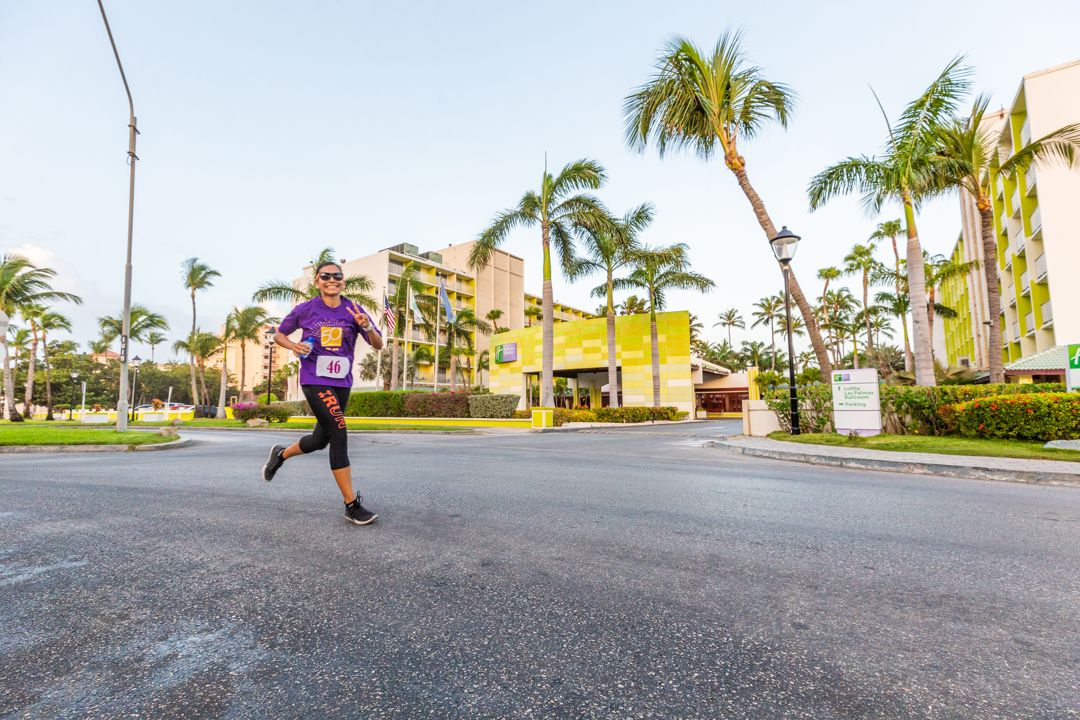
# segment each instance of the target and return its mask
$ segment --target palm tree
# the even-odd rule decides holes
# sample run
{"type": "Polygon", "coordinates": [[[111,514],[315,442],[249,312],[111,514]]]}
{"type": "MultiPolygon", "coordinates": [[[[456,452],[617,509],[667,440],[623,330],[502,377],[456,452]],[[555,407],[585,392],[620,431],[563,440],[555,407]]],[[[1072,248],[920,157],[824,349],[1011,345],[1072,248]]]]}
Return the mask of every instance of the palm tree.
{"type": "Polygon", "coordinates": [[[481,386],[483,386],[483,372],[489,370],[490,362],[490,354],[488,350],[481,351],[477,358],[477,371],[481,386]]]}
{"type": "Polygon", "coordinates": [[[605,276],[605,283],[592,290],[592,296],[605,298],[602,314],[606,317],[609,399],[609,407],[619,407],[619,388],[617,364],[617,344],[615,319],[616,307],[614,300],[615,274],[631,263],[630,252],[638,248],[637,235],[651,223],[654,209],[648,204],[643,204],[623,215],[621,219],[610,218],[605,227],[590,230],[584,233],[582,244],[585,255],[577,259],[569,279],[573,280],[582,275],[598,272],[605,276]]]}
{"type": "Polygon", "coordinates": [[[516,207],[501,212],[473,245],[469,260],[469,267],[475,271],[487,265],[494,249],[501,245],[511,230],[517,227],[539,227],[543,254],[541,406],[554,407],[553,380],[553,356],[554,352],[551,244],[554,243],[564,273],[571,275],[575,256],[574,239],[588,229],[602,229],[607,223],[607,214],[599,200],[582,190],[598,190],[606,180],[605,170],[595,161],[584,159],[567,164],[555,177],[545,167],[539,191],[526,192],[516,207]]]}
{"type": "MultiPolygon", "coordinates": [[[[848,332],[849,320],[856,307],[856,301],[848,288],[841,287],[825,293],[821,299],[823,314],[829,318],[826,322],[828,330],[834,341],[834,356],[835,360],[838,364],[844,353],[843,341],[848,332]]],[[[858,358],[857,351],[854,357],[858,358]]]]}
{"type": "Polygon", "coordinates": [[[951,62],[925,92],[906,107],[895,126],[891,126],[889,140],[882,157],[850,157],[827,168],[813,178],[808,189],[811,209],[817,209],[834,197],[852,192],[862,193],[864,205],[878,213],[886,201],[898,201],[903,207],[907,233],[906,254],[913,322],[915,373],[918,385],[932,386],[936,384],[932,355],[932,341],[926,309],[926,282],[921,245],[915,222],[916,211],[922,201],[945,191],[947,187],[940,163],[934,157],[937,132],[949,122],[969,84],[970,69],[960,65],[962,57],[951,62]]]}
{"type": "Polygon", "coordinates": [[[665,308],[666,292],[678,289],[705,292],[715,287],[713,281],[691,270],[687,244],[680,243],[663,247],[640,246],[628,253],[634,268],[629,277],[616,279],[613,284],[620,289],[636,288],[647,292],[649,305],[651,353],[653,380],[653,407],[660,407],[660,387],[659,342],[656,320],[656,312],[665,308]]]}
{"type": "Polygon", "coordinates": [[[745,329],[745,322],[738,310],[734,308],[730,308],[718,314],[718,322],[713,326],[723,326],[727,328],[728,334],[728,345],[732,346],[732,339],[731,328],[745,329]]]}
{"type": "Polygon", "coordinates": [[[92,354],[103,355],[109,351],[110,341],[103,337],[102,337],[97,340],[88,342],[88,346],[92,354]]]}
{"type": "MultiPolygon", "coordinates": [[[[874,257],[875,248],[872,242],[864,245],[856,244],[845,257],[843,271],[845,275],[861,275],[861,280],[864,311],[870,308],[869,291],[871,277],[881,265],[874,257]]],[[[867,340],[866,348],[868,353],[873,353],[874,347],[870,324],[870,315],[864,312],[864,318],[866,326],[867,340]]]]}
{"type": "MultiPolygon", "coordinates": [[[[890,240],[894,255],[894,265],[893,274],[896,298],[903,294],[901,286],[902,262],[899,252],[897,238],[903,231],[903,222],[899,219],[879,223],[876,229],[870,236],[870,240],[876,243],[887,238],[890,240]]],[[[907,321],[907,311],[898,317],[901,321],[904,341],[905,370],[910,373],[913,368],[914,364],[907,321]]]]}
{"type": "MultiPolygon", "coordinates": [[[[936,302],[936,292],[949,280],[967,274],[980,265],[980,260],[962,262],[940,255],[931,257],[927,255],[924,259],[924,264],[926,271],[928,317],[931,334],[933,330],[933,319],[936,314],[947,318],[956,317],[955,309],[944,306],[936,302]]],[[[994,260],[996,262],[996,253],[994,260]]]]}
{"type": "MultiPolygon", "coordinates": [[[[284,302],[294,305],[319,296],[320,292],[316,286],[313,273],[311,277],[305,277],[305,284],[298,288],[289,282],[278,280],[269,281],[261,286],[252,296],[253,302],[260,303],[272,301],[284,302]]],[[[344,278],[341,294],[357,304],[371,308],[378,308],[380,303],[369,294],[374,288],[374,284],[366,275],[352,275],[344,278]]],[[[313,269],[326,262],[336,262],[333,248],[327,246],[312,260],[310,265],[313,269]]],[[[376,318],[377,313],[371,315],[376,318]]]]}
{"type": "Polygon", "coordinates": [[[692,344],[697,342],[700,338],[700,334],[703,330],[703,325],[699,318],[695,314],[691,313],[690,316],[690,338],[692,344]]]}
{"type": "MultiPolygon", "coordinates": [[[[411,389],[414,385],[419,373],[419,365],[424,364],[431,364],[434,360],[432,352],[424,345],[417,344],[412,350],[410,354],[410,359],[407,381],[411,389]]],[[[435,371],[437,374],[438,370],[436,367],[435,371]]]]}
{"type": "Polygon", "coordinates": [[[276,322],[276,318],[271,317],[265,309],[257,305],[235,309],[231,314],[233,318],[232,339],[239,344],[241,355],[240,383],[239,392],[241,398],[245,398],[246,382],[246,343],[259,343],[264,327],[268,324],[276,322]]]}
{"type": "Polygon", "coordinates": [[[423,316],[416,322],[422,322],[427,326],[433,326],[433,321],[426,318],[433,319],[436,305],[439,301],[436,297],[425,294],[424,284],[418,277],[418,267],[412,262],[406,262],[388,300],[395,314],[396,328],[393,339],[391,357],[391,388],[396,391],[403,381],[400,363],[402,344],[400,340],[405,338],[409,309],[409,299],[410,291],[423,316]]]}
{"type": "Polygon", "coordinates": [[[509,328],[500,327],[498,324],[498,320],[502,317],[504,313],[501,309],[493,308],[485,316],[486,319],[491,325],[493,333],[499,333],[504,332],[509,328]]]}
{"type": "Polygon", "coordinates": [[[642,314],[648,312],[649,309],[646,301],[635,295],[629,295],[626,299],[620,306],[620,314],[627,315],[642,314]]]}
{"type": "Polygon", "coordinates": [[[145,343],[151,347],[151,363],[155,362],[155,354],[156,346],[166,341],[167,339],[163,333],[156,331],[151,331],[146,334],[145,343]]]}
{"type": "MultiPolygon", "coordinates": [[[[196,323],[196,295],[197,291],[212,287],[214,278],[220,277],[220,273],[201,261],[196,257],[190,257],[182,263],[182,280],[184,287],[190,291],[192,314],[191,337],[188,344],[193,346],[195,341],[196,323]]],[[[198,397],[198,389],[196,385],[196,359],[194,355],[189,353],[189,365],[193,400],[198,397]]]]}
{"type": "MultiPolygon", "coordinates": [[[[83,301],[75,294],[52,290],[50,283],[57,273],[52,268],[34,266],[27,258],[17,254],[9,253],[0,256],[0,312],[12,317],[25,306],[44,304],[55,301],[68,301],[79,304],[83,301]]],[[[7,351],[8,337],[3,335],[0,340],[5,347],[3,367],[4,389],[8,404],[7,410],[9,419],[14,422],[23,421],[15,406],[14,380],[7,351]]]]}
{"type": "MultiPolygon", "coordinates": [[[[767,239],[775,237],[777,232],[762,200],[748,178],[745,159],[739,152],[739,141],[753,139],[772,119],[786,127],[794,104],[795,94],[786,85],[765,79],[762,69],[749,63],[742,49],[740,33],[728,31],[722,34],[711,53],[707,55],[687,39],[678,37],[671,41],[657,64],[657,74],[623,102],[627,144],[643,150],[651,138],[662,158],[669,146],[694,149],[703,158],[710,158],[718,149],[748,200],[767,239]]],[[[831,369],[828,355],[811,307],[792,271],[789,275],[791,294],[799,308],[823,373],[828,374],[831,369]]]]}
{"type": "Polygon", "coordinates": [[[206,405],[210,404],[210,398],[206,387],[205,368],[206,360],[220,350],[221,339],[214,333],[204,332],[197,328],[195,332],[186,340],[178,340],[174,342],[173,347],[174,351],[187,353],[196,364],[197,372],[196,379],[201,379],[202,385],[201,392],[197,384],[195,389],[196,393],[192,397],[193,404],[201,404],[206,405]]]}
{"type": "MultiPolygon", "coordinates": [[[[130,312],[129,338],[134,341],[147,342],[150,335],[153,331],[169,331],[169,326],[163,315],[153,312],[140,304],[131,305],[130,312]]],[[[122,334],[122,313],[115,316],[101,316],[97,320],[102,340],[109,345],[122,334]]]]}
{"type": "Polygon", "coordinates": [[[45,312],[45,307],[40,305],[24,305],[20,310],[23,318],[29,325],[31,338],[25,382],[23,407],[23,417],[30,420],[33,414],[32,409],[33,392],[36,370],[37,352],[40,339],[38,320],[41,314],[45,312]]]}
{"type": "Polygon", "coordinates": [[[534,323],[542,318],[542,309],[536,306],[530,306],[525,308],[524,313],[526,325],[527,327],[531,327],[534,323]]]}
{"type": "Polygon", "coordinates": [[[53,420],[53,399],[51,381],[51,366],[49,357],[48,338],[48,333],[61,330],[69,332],[73,329],[70,320],[59,313],[45,309],[36,318],[38,327],[41,333],[43,356],[43,365],[45,372],[46,405],[47,411],[46,420],[53,420]]]}
{"type": "Polygon", "coordinates": [[[1033,166],[1058,161],[1072,167],[1080,166],[1080,123],[1063,127],[1031,142],[1003,161],[997,152],[997,139],[984,119],[990,97],[978,96],[970,114],[938,129],[938,155],[944,159],[944,172],[949,184],[968,193],[974,200],[980,216],[980,234],[983,252],[982,264],[987,292],[989,325],[988,332],[988,346],[990,383],[1004,383],[1000,293],[998,270],[997,241],[993,223],[992,190],[1002,177],[1011,178],[1033,166]]]}
{"type": "Polygon", "coordinates": [[[219,339],[222,355],[219,382],[219,399],[215,415],[216,419],[226,419],[225,407],[228,388],[228,378],[227,355],[228,345],[236,339],[236,331],[237,317],[241,310],[235,306],[226,316],[222,333],[219,339]]]}
{"type": "Polygon", "coordinates": [[[761,325],[767,325],[770,332],[770,349],[773,360],[771,369],[776,371],[775,360],[776,356],[775,335],[775,322],[782,316],[785,306],[783,298],[779,295],[765,296],[752,306],[758,309],[751,313],[755,320],[750,327],[757,327],[761,325]]]}
{"type": "Polygon", "coordinates": [[[474,350],[473,335],[478,332],[488,336],[492,331],[492,326],[485,321],[476,317],[474,311],[468,308],[460,308],[455,314],[453,323],[448,318],[442,326],[445,331],[445,345],[449,361],[450,391],[456,390],[457,382],[457,359],[459,354],[469,354],[474,350]]]}
{"type": "Polygon", "coordinates": [[[875,296],[875,303],[887,313],[901,320],[905,344],[904,348],[905,372],[909,372],[908,367],[908,357],[910,353],[910,346],[908,342],[906,318],[910,310],[909,296],[904,289],[902,282],[906,282],[901,273],[901,283],[897,282],[900,293],[884,292],[878,292],[875,296]]]}
{"type": "Polygon", "coordinates": [[[767,349],[764,343],[759,341],[742,341],[740,352],[744,359],[747,365],[760,368],[763,364],[766,355],[767,349]]]}

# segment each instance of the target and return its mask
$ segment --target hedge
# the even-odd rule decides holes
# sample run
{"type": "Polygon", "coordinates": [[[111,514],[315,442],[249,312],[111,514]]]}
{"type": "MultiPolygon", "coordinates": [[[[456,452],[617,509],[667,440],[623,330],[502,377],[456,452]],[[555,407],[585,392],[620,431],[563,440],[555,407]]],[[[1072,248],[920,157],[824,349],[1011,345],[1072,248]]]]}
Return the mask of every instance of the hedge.
{"type": "Polygon", "coordinates": [[[974,437],[1040,440],[1071,439],[1080,437],[1080,395],[1061,392],[1051,393],[999,395],[986,397],[945,407],[940,410],[944,422],[954,427],[963,435],[974,437]]]}
{"type": "Polygon", "coordinates": [[[469,397],[468,393],[452,392],[444,393],[412,393],[405,397],[404,405],[405,415],[411,417],[425,417],[466,418],[470,417],[469,406],[469,397]]]}
{"type": "Polygon", "coordinates": [[[934,387],[882,385],[881,396],[884,426],[889,433],[905,434],[946,435],[956,430],[948,415],[940,411],[944,407],[991,396],[1062,392],[1065,388],[1059,383],[1043,384],[996,384],[974,385],[943,385],[934,387]]]}
{"type": "Polygon", "coordinates": [[[675,407],[668,406],[660,407],[640,407],[632,406],[615,408],[607,407],[598,408],[592,411],[598,422],[631,423],[654,421],[672,421],[685,418],[687,413],[678,411],[675,407]]]}
{"type": "Polygon", "coordinates": [[[469,416],[473,418],[511,418],[520,400],[519,394],[494,394],[485,393],[468,395],[469,416]]]}
{"type": "Polygon", "coordinates": [[[313,414],[306,400],[300,400],[296,401],[281,401],[272,403],[272,405],[284,408],[290,412],[292,416],[310,416],[313,414]]]}
{"type": "Polygon", "coordinates": [[[399,390],[397,391],[383,391],[359,392],[351,395],[347,408],[347,415],[355,417],[406,417],[405,399],[412,395],[424,394],[417,391],[399,390]]]}
{"type": "Polygon", "coordinates": [[[232,406],[234,419],[244,422],[253,419],[259,418],[267,420],[269,422],[287,422],[292,415],[288,408],[277,405],[256,404],[248,403],[237,403],[232,406]]]}
{"type": "MultiPolygon", "coordinates": [[[[800,431],[810,433],[819,433],[831,429],[832,421],[832,385],[821,383],[796,386],[799,409],[800,431]]],[[[768,390],[763,396],[769,408],[776,414],[782,430],[790,433],[790,394],[787,385],[768,390]]]]}

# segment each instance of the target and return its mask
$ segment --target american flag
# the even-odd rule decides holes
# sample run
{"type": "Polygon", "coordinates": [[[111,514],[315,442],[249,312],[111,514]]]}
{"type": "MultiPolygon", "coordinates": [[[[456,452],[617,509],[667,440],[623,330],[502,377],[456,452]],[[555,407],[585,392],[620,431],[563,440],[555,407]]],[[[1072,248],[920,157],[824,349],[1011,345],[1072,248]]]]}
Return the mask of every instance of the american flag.
{"type": "Polygon", "coordinates": [[[385,325],[391,335],[393,335],[396,330],[396,314],[389,302],[385,294],[384,295],[383,301],[384,309],[385,325]]]}

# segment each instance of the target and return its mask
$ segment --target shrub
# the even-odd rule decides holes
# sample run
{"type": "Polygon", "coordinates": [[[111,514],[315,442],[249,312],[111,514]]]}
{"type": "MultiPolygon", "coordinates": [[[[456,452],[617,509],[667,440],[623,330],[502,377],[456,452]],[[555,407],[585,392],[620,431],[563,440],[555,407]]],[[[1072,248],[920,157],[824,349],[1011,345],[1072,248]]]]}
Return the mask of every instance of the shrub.
{"type": "Polygon", "coordinates": [[[249,403],[237,403],[232,406],[234,418],[242,422],[257,418],[265,419],[269,422],[287,422],[291,416],[289,409],[281,406],[249,403]]]}
{"type": "Polygon", "coordinates": [[[516,419],[531,419],[531,409],[527,409],[523,410],[514,410],[512,417],[516,419]]]}
{"type": "Polygon", "coordinates": [[[580,408],[569,409],[559,408],[554,408],[554,425],[558,427],[571,422],[589,423],[597,421],[596,411],[580,408]]]}
{"type": "Polygon", "coordinates": [[[939,412],[946,423],[955,427],[962,435],[989,438],[1013,438],[1045,441],[1057,439],[1080,438],[1080,395],[1061,392],[1048,393],[1027,393],[989,396],[941,408],[939,412]]]}
{"type": "Polygon", "coordinates": [[[519,394],[497,394],[484,393],[468,395],[469,416],[473,418],[511,418],[520,400],[519,394]]]}
{"type": "Polygon", "coordinates": [[[940,412],[943,407],[998,395],[1024,395],[1034,393],[1061,392],[1065,389],[1060,383],[1045,384],[996,384],[974,385],[943,385],[935,387],[907,386],[881,386],[881,399],[884,425],[888,431],[899,434],[945,435],[956,431],[951,414],[940,412]]]}
{"type": "Polygon", "coordinates": [[[405,406],[406,398],[412,395],[423,394],[416,391],[397,390],[399,391],[377,391],[356,393],[350,396],[346,415],[360,417],[403,417],[407,415],[405,406]]]}
{"type": "Polygon", "coordinates": [[[597,408],[594,412],[598,422],[633,423],[662,420],[670,421],[685,418],[687,413],[678,411],[675,407],[668,406],[662,407],[632,407],[607,408],[597,408]]]}
{"type": "Polygon", "coordinates": [[[450,417],[465,418],[469,417],[469,394],[460,392],[448,392],[444,393],[410,393],[405,398],[405,415],[411,417],[450,417]]]}
{"type": "MultiPolygon", "coordinates": [[[[813,433],[824,432],[832,427],[832,392],[831,385],[822,383],[814,383],[807,385],[797,385],[796,389],[799,405],[800,428],[802,432],[813,433]]],[[[768,406],[776,415],[783,431],[790,432],[790,396],[789,389],[787,385],[768,390],[763,396],[768,406]]]]}
{"type": "Polygon", "coordinates": [[[310,416],[313,414],[306,400],[299,400],[297,401],[281,401],[272,403],[274,406],[286,408],[292,416],[310,416]]]}

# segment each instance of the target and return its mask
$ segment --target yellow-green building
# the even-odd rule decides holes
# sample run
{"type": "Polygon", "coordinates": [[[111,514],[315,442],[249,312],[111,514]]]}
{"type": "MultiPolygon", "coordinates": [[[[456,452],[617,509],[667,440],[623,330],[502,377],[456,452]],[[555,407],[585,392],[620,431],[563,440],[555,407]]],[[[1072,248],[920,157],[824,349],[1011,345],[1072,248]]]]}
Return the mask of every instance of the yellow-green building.
{"type": "MultiPolygon", "coordinates": [[[[943,331],[948,365],[952,367],[983,367],[979,361],[984,355],[976,345],[974,309],[972,299],[970,273],[964,275],[951,277],[944,282],[939,292],[938,302],[956,311],[956,317],[941,319],[943,331]]],[[[957,241],[950,258],[953,262],[960,263],[967,262],[962,238],[957,241]]],[[[978,268],[973,272],[982,272],[978,268]]]]}
{"type": "MultiPolygon", "coordinates": [[[[570,390],[575,393],[588,391],[590,407],[599,407],[608,382],[608,353],[606,317],[554,324],[554,376],[568,378],[570,390]]],[[[538,325],[498,334],[491,338],[490,385],[492,393],[514,393],[521,397],[521,409],[526,407],[529,386],[538,380],[542,369],[542,328],[538,325]]],[[[694,382],[691,364],[689,315],[687,311],[657,312],[661,405],[672,406],[689,413],[694,411],[694,382]]],[[[616,350],[622,406],[652,406],[653,383],[650,338],[650,319],[648,314],[616,316],[616,350]]]]}

